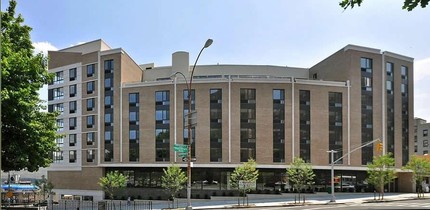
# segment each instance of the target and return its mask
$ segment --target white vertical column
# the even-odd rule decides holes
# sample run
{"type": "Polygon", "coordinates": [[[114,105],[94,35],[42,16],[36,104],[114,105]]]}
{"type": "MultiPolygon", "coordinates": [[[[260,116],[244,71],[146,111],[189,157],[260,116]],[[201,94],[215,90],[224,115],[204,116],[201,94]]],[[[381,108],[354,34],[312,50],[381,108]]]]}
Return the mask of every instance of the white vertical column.
{"type": "Polygon", "coordinates": [[[292,144],[292,160],[294,160],[295,154],[295,124],[294,120],[295,110],[294,102],[295,92],[294,84],[295,82],[295,78],[292,77],[291,79],[292,89],[291,99],[292,107],[292,114],[291,118],[292,128],[292,136],[291,140],[292,144]]]}
{"type": "Polygon", "coordinates": [[[386,149],[388,145],[386,145],[386,122],[385,124],[386,104],[385,100],[386,96],[386,86],[385,88],[386,83],[385,74],[386,74],[385,63],[385,52],[383,52],[382,55],[382,66],[381,64],[382,72],[382,90],[382,107],[381,105],[382,111],[382,118],[381,116],[382,124],[382,142],[383,146],[382,153],[384,156],[386,153],[386,149]]]}
{"type": "MultiPolygon", "coordinates": [[[[174,144],[178,143],[177,142],[177,78],[175,75],[174,80],[174,144]]],[[[174,150],[174,162],[177,162],[176,150],[175,152],[174,150]]]]}
{"type": "Polygon", "coordinates": [[[122,100],[123,102],[123,90],[122,83],[120,83],[120,110],[119,108],[120,116],[120,148],[120,162],[123,162],[123,122],[122,118],[123,106],[122,100]]]}
{"type": "MultiPolygon", "coordinates": [[[[100,68],[101,58],[100,51],[98,51],[98,61],[97,76],[98,82],[97,80],[98,85],[97,96],[98,94],[97,101],[98,99],[97,106],[98,104],[97,116],[97,120],[98,124],[97,129],[97,160],[98,164],[101,164],[101,129],[101,106],[101,91],[100,72],[101,74],[100,68]]],[[[83,77],[81,72],[81,82],[83,77]]]]}
{"type": "Polygon", "coordinates": [[[350,103],[350,90],[351,86],[350,84],[350,80],[347,80],[347,120],[348,128],[347,126],[348,144],[348,165],[352,164],[351,163],[350,157],[351,147],[351,136],[350,131],[351,133],[351,127],[350,122],[351,124],[350,108],[351,104],[350,103]]]}
{"type": "Polygon", "coordinates": [[[232,160],[231,159],[231,75],[229,75],[228,80],[228,99],[229,97],[228,104],[228,129],[229,127],[228,136],[228,142],[229,158],[229,162],[230,164],[232,160]]]}

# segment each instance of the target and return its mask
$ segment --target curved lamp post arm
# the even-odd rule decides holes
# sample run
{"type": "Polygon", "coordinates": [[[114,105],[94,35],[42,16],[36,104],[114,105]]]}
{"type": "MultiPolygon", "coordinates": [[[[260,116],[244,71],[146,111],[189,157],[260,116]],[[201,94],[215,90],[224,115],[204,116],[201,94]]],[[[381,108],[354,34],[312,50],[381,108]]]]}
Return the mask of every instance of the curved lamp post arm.
{"type": "MultiPolygon", "coordinates": [[[[201,54],[204,49],[209,47],[213,42],[213,40],[212,39],[208,39],[203,47],[200,51],[196,59],[192,69],[191,74],[189,85],[189,89],[191,92],[192,79],[193,81],[193,76],[195,69],[197,63],[201,54]]],[[[190,92],[189,95],[190,97],[190,92]]]]}

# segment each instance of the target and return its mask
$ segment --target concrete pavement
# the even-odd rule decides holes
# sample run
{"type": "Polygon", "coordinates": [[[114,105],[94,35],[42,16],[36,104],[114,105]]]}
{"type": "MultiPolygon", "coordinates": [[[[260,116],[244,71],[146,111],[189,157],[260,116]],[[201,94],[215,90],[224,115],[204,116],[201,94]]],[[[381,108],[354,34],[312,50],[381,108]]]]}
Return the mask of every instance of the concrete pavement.
{"type": "MultiPolygon", "coordinates": [[[[385,202],[417,199],[417,194],[413,193],[386,193],[383,201],[374,200],[374,193],[341,193],[335,194],[336,198],[336,202],[330,202],[331,194],[325,193],[317,193],[315,194],[305,194],[306,200],[305,205],[327,205],[346,204],[350,203],[353,204],[357,204],[369,202],[385,202]]],[[[284,194],[282,195],[249,195],[249,207],[253,207],[257,208],[262,207],[277,207],[288,206],[301,205],[294,201],[294,194],[284,194]],[[278,199],[282,197],[285,199],[278,199]],[[286,201],[279,201],[284,200],[286,201]]],[[[236,208],[240,207],[236,204],[205,205],[199,206],[193,206],[193,209],[217,209],[236,208]]],[[[376,199],[378,199],[378,194],[376,194],[376,199]]],[[[427,193],[425,197],[430,197],[427,193]]]]}

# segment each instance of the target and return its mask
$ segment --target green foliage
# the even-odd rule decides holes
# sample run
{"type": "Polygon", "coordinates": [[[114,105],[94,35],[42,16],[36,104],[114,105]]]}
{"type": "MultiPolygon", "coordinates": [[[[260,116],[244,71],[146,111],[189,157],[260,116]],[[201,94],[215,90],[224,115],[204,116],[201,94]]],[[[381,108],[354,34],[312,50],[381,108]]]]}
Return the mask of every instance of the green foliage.
{"type": "Polygon", "coordinates": [[[417,183],[419,187],[418,194],[418,198],[421,197],[420,192],[424,192],[421,184],[430,173],[430,162],[428,159],[422,158],[415,156],[413,156],[409,162],[402,168],[407,170],[411,170],[413,174],[412,180],[410,180],[414,183],[417,183]]]}
{"type": "Polygon", "coordinates": [[[42,195],[44,200],[46,200],[46,196],[51,194],[52,195],[55,193],[51,190],[53,190],[54,186],[43,174],[41,180],[38,180],[34,183],[40,188],[40,192],[42,195]]]}
{"type": "MultiPolygon", "coordinates": [[[[423,8],[424,8],[428,5],[429,1],[430,0],[405,0],[402,9],[407,9],[405,10],[411,11],[417,7],[419,5],[423,8]]],[[[342,0],[339,4],[342,8],[346,9],[351,6],[351,10],[355,5],[361,6],[361,2],[362,4],[363,0],[342,0]]]]}
{"type": "Polygon", "coordinates": [[[36,171],[41,167],[47,167],[52,161],[52,152],[57,150],[55,140],[58,136],[56,132],[56,118],[57,114],[44,112],[41,111],[43,107],[37,91],[52,79],[52,75],[48,73],[46,64],[48,59],[40,53],[34,56],[34,50],[30,38],[30,32],[32,29],[28,26],[23,24],[24,20],[21,15],[15,16],[16,0],[11,0],[8,8],[6,12],[1,12],[1,94],[2,148],[1,152],[2,164],[1,168],[3,171],[20,170],[24,169],[31,172],[36,171]]]}
{"type": "Polygon", "coordinates": [[[113,197],[114,191],[122,188],[126,187],[127,177],[118,171],[114,171],[107,173],[106,176],[100,178],[99,181],[99,186],[101,186],[103,191],[107,194],[108,194],[111,199],[113,199],[113,197]]]}
{"type": "Polygon", "coordinates": [[[187,181],[187,177],[185,172],[181,170],[182,169],[178,166],[173,164],[166,169],[163,169],[164,174],[161,179],[162,181],[161,186],[168,191],[172,198],[174,199],[177,192],[184,188],[184,185],[187,181]]]}
{"type": "Polygon", "coordinates": [[[368,183],[374,185],[380,194],[382,194],[382,198],[383,200],[384,192],[384,185],[389,183],[396,178],[396,173],[394,169],[395,161],[391,153],[388,153],[388,154],[380,156],[375,156],[373,159],[372,163],[370,163],[366,166],[368,167],[367,172],[368,175],[367,180],[368,183]]]}
{"type": "MultiPolygon", "coordinates": [[[[250,159],[248,161],[237,167],[235,169],[231,175],[230,178],[230,182],[233,188],[239,188],[239,181],[242,180],[246,182],[255,182],[258,178],[259,171],[256,168],[257,165],[255,161],[256,160],[250,159]]],[[[244,187],[246,188],[243,189],[245,193],[246,192],[250,191],[252,189],[244,187]]]]}
{"type": "Polygon", "coordinates": [[[290,168],[287,169],[288,178],[290,183],[294,188],[298,190],[299,193],[306,187],[310,185],[314,184],[314,179],[315,175],[313,171],[312,166],[299,157],[296,157],[291,164],[290,168]]]}

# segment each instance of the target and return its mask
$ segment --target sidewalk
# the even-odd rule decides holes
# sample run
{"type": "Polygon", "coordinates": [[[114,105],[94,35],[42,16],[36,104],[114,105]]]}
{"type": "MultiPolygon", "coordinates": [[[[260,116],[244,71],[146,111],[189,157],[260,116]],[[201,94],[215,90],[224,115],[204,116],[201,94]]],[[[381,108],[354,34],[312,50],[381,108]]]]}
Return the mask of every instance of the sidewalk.
{"type": "MultiPolygon", "coordinates": [[[[330,202],[331,194],[320,195],[316,194],[312,195],[306,195],[311,198],[307,199],[305,205],[325,205],[348,204],[356,204],[374,202],[388,202],[406,200],[410,200],[417,199],[417,193],[387,193],[384,197],[383,201],[378,200],[374,200],[374,196],[373,193],[359,194],[335,194],[336,198],[336,202],[330,202]],[[354,198],[343,198],[345,197],[356,197],[354,198]]],[[[252,200],[258,199],[256,195],[252,195],[253,199],[249,200],[249,207],[280,207],[287,206],[302,205],[297,203],[295,204],[294,200],[291,201],[291,196],[285,198],[286,202],[266,202],[262,201],[254,202],[252,200]]],[[[236,205],[227,204],[225,205],[199,206],[193,207],[193,209],[221,209],[238,208],[238,206],[236,205]]],[[[378,199],[378,194],[376,194],[376,199],[378,199]]],[[[430,198],[427,193],[427,199],[430,198]]],[[[267,197],[268,196],[262,196],[267,197]]],[[[423,198],[426,199],[426,197],[423,198]]]]}

